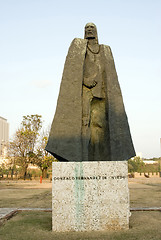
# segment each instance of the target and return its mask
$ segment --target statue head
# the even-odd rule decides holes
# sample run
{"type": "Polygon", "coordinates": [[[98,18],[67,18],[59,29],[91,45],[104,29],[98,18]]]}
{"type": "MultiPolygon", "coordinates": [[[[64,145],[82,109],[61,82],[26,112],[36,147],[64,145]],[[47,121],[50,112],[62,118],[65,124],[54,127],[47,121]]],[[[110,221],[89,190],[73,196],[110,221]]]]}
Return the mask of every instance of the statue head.
{"type": "Polygon", "coordinates": [[[85,26],[85,33],[84,38],[87,39],[96,39],[97,43],[98,42],[97,29],[95,24],[93,23],[87,23],[85,26]]]}

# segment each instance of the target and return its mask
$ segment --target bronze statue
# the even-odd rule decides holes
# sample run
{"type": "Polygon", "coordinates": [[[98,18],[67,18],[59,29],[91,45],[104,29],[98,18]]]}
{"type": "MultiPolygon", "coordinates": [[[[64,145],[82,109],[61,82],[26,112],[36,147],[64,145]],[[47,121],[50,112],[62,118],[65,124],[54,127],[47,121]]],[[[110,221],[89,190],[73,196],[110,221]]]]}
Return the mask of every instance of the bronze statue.
{"type": "Polygon", "coordinates": [[[128,122],[123,103],[122,96],[119,84],[112,54],[110,47],[105,45],[99,45],[96,26],[92,22],[85,25],[85,39],[74,39],[69,49],[65,64],[56,111],[52,125],[48,142],[45,149],[61,161],[120,161],[127,160],[135,155],[135,151],[133,145],[129,128],[128,122]]]}

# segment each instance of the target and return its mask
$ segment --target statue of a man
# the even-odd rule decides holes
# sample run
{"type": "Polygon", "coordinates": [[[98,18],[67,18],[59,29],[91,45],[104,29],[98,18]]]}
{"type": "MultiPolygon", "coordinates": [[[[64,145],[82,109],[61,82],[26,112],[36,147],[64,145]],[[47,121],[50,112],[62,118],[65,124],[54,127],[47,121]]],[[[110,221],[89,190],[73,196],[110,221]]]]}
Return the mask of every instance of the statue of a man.
{"type": "Polygon", "coordinates": [[[96,26],[92,22],[85,25],[85,39],[74,39],[69,49],[65,64],[56,111],[52,125],[48,142],[45,149],[61,161],[118,161],[127,160],[135,155],[135,151],[133,145],[129,128],[128,122],[123,103],[122,96],[119,84],[112,54],[109,46],[103,45],[99,45],[96,26]]]}

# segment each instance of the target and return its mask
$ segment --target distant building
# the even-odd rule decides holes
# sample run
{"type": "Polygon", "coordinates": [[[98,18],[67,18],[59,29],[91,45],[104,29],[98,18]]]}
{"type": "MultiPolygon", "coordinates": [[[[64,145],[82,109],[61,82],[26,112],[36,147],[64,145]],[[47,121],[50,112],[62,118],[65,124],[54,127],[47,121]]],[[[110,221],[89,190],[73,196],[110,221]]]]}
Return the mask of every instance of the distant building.
{"type": "Polygon", "coordinates": [[[7,121],[8,120],[2,117],[0,117],[0,156],[3,157],[1,156],[5,157],[4,154],[5,156],[7,142],[9,141],[9,125],[7,121]]]}
{"type": "Polygon", "coordinates": [[[142,161],[146,164],[157,164],[158,162],[159,161],[149,160],[144,160],[142,161]]]}

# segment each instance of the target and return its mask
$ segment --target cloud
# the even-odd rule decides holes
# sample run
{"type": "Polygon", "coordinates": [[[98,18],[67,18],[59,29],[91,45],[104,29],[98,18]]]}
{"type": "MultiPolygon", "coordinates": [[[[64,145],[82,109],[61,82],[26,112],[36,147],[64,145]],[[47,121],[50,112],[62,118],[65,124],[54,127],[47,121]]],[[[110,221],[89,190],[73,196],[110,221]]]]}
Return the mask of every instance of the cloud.
{"type": "Polygon", "coordinates": [[[52,81],[48,80],[34,80],[33,82],[32,80],[32,85],[33,85],[38,88],[45,88],[51,85],[52,85],[52,81]]]}

